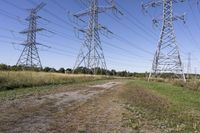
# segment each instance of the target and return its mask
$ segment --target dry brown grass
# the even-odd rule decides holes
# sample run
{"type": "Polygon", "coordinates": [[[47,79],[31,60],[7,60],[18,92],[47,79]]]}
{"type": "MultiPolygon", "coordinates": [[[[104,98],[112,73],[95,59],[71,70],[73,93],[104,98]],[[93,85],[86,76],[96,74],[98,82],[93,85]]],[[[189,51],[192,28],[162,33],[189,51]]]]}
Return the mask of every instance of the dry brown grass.
{"type": "Polygon", "coordinates": [[[0,71],[0,91],[2,90],[6,90],[18,88],[31,87],[49,85],[66,84],[83,82],[87,81],[91,81],[103,79],[109,78],[105,76],[100,76],[82,75],[67,74],[53,73],[37,72],[25,71],[21,71],[17,72],[13,71],[0,71]]]}
{"type": "Polygon", "coordinates": [[[153,111],[158,111],[169,108],[170,104],[170,103],[167,99],[160,96],[156,94],[156,92],[151,91],[138,86],[134,86],[134,88],[131,88],[127,86],[123,89],[125,90],[119,95],[128,103],[129,103],[134,106],[147,108],[152,110],[153,111]]]}

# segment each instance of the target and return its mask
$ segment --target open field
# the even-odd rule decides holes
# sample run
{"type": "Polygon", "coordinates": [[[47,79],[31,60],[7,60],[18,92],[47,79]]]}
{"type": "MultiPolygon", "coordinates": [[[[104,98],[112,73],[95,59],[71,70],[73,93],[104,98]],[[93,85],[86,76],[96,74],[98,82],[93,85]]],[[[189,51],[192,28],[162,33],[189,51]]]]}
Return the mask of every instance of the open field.
{"type": "MultiPolygon", "coordinates": [[[[62,79],[57,85],[46,85],[40,84],[40,86],[28,87],[9,90],[4,90],[0,91],[0,111],[0,132],[7,133],[13,132],[28,133],[58,132],[65,133],[101,133],[105,132],[122,133],[171,133],[176,132],[180,133],[184,132],[191,133],[200,132],[200,92],[194,90],[163,82],[147,82],[142,80],[120,79],[114,79],[102,77],[78,76],[71,75],[71,76],[52,74],[40,73],[41,77],[45,75],[58,77],[62,79]],[[64,80],[74,78],[74,82],[70,82],[64,80]]],[[[34,83],[39,82],[35,72],[34,75],[34,83]]],[[[47,79],[39,79],[43,81],[47,79]]]]}
{"type": "Polygon", "coordinates": [[[69,84],[84,82],[97,80],[108,79],[111,77],[101,76],[83,75],[64,74],[56,73],[35,72],[27,71],[17,71],[19,72],[13,71],[0,71],[0,91],[3,90],[10,90],[18,88],[32,87],[49,85],[68,84],[69,84]]]}

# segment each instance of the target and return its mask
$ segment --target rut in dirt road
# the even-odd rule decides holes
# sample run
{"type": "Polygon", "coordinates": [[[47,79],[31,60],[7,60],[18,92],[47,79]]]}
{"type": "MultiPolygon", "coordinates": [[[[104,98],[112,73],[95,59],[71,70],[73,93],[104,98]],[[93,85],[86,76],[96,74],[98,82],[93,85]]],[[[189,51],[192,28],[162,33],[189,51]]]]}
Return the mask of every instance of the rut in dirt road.
{"type": "Polygon", "coordinates": [[[0,107],[2,111],[0,115],[0,130],[6,133],[13,132],[29,133],[56,132],[61,132],[65,133],[67,132],[71,133],[84,132],[90,133],[113,132],[121,132],[125,133],[129,131],[121,126],[123,125],[122,118],[122,113],[125,111],[121,105],[117,101],[117,97],[116,95],[121,84],[120,82],[110,82],[105,84],[85,87],[77,90],[73,90],[54,94],[46,95],[39,97],[29,97],[24,99],[20,99],[12,101],[8,101],[5,105],[0,107]]]}

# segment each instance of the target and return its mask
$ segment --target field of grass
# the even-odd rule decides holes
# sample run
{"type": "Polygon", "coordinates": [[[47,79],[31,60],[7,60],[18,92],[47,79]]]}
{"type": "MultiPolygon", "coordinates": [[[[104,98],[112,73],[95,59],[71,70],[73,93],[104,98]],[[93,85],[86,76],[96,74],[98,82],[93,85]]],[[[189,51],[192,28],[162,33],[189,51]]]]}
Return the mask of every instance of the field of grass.
{"type": "Polygon", "coordinates": [[[130,81],[125,85],[123,93],[120,94],[125,103],[125,108],[131,112],[131,115],[126,116],[123,118],[128,120],[127,125],[132,128],[136,132],[145,132],[145,131],[173,133],[175,132],[198,133],[200,132],[200,92],[187,89],[183,87],[178,87],[174,85],[166,83],[151,82],[141,81],[130,81]]]}
{"type": "Polygon", "coordinates": [[[182,80],[178,79],[168,79],[158,78],[154,78],[150,80],[153,82],[159,82],[166,83],[170,83],[176,86],[183,87],[187,88],[188,89],[196,91],[200,91],[200,79],[196,78],[187,79],[187,81],[185,84],[182,80]]]}
{"type": "Polygon", "coordinates": [[[48,92],[59,91],[58,89],[62,90],[63,86],[70,85],[76,85],[91,84],[97,82],[105,81],[103,80],[113,79],[113,77],[102,76],[82,75],[65,74],[53,73],[38,72],[24,71],[14,72],[16,71],[0,71],[0,100],[7,99],[14,99],[19,97],[23,97],[29,95],[38,95],[47,94],[48,92]]]}
{"type": "Polygon", "coordinates": [[[18,88],[32,87],[49,85],[68,84],[84,82],[98,80],[109,78],[110,77],[103,76],[99,76],[81,75],[65,74],[51,73],[39,72],[21,71],[17,72],[11,71],[0,71],[0,91],[3,90],[10,90],[18,88]]]}
{"type": "MultiPolygon", "coordinates": [[[[119,101],[123,102],[125,108],[129,113],[124,113],[122,118],[126,121],[124,126],[126,126],[132,129],[134,133],[145,132],[149,132],[176,133],[176,132],[180,133],[184,132],[189,133],[200,133],[200,100],[199,81],[191,81],[186,84],[176,81],[168,83],[164,82],[154,82],[156,81],[149,82],[141,80],[123,79],[121,77],[119,81],[125,81],[121,87],[123,87],[122,91],[119,94],[119,101]]],[[[111,79],[115,79],[112,77],[102,76],[80,75],[70,75],[54,73],[37,72],[23,71],[19,72],[5,71],[0,71],[0,101],[11,100],[19,98],[28,97],[33,95],[38,97],[49,94],[54,94],[60,92],[70,91],[70,88],[75,89],[81,89],[81,87],[99,83],[106,82],[111,79]]]]}

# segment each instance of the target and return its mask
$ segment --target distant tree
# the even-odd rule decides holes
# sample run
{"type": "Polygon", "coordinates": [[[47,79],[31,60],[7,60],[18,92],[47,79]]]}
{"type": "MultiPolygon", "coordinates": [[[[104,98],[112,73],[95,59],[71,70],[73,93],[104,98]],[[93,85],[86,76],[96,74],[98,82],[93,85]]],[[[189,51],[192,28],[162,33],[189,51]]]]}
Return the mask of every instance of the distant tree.
{"type": "Polygon", "coordinates": [[[58,71],[54,68],[52,68],[51,67],[50,72],[56,72],[58,71]]]}
{"type": "Polygon", "coordinates": [[[72,73],[73,70],[71,68],[67,68],[66,71],[66,73],[72,73]]]}
{"type": "Polygon", "coordinates": [[[116,70],[112,69],[110,72],[110,75],[116,76],[117,74],[116,70]]]}
{"type": "Polygon", "coordinates": [[[87,72],[87,68],[83,67],[79,67],[75,69],[74,72],[76,74],[86,74],[87,72]]]}
{"type": "Polygon", "coordinates": [[[46,67],[42,70],[45,72],[50,72],[51,70],[51,68],[50,67],[46,67]]]}
{"type": "Polygon", "coordinates": [[[0,70],[8,70],[8,66],[5,64],[0,64],[0,70]]]}
{"type": "Polygon", "coordinates": [[[60,73],[65,73],[65,69],[63,68],[61,68],[57,71],[60,73]]]}
{"type": "Polygon", "coordinates": [[[117,76],[123,77],[127,77],[128,73],[127,71],[120,71],[122,72],[117,72],[117,76]]]}
{"type": "Polygon", "coordinates": [[[96,68],[92,70],[95,71],[95,74],[100,75],[102,74],[102,69],[100,68],[96,68]]]}
{"type": "Polygon", "coordinates": [[[22,71],[23,69],[23,67],[21,66],[13,65],[15,66],[11,66],[10,69],[10,70],[15,71],[22,71]]]}

